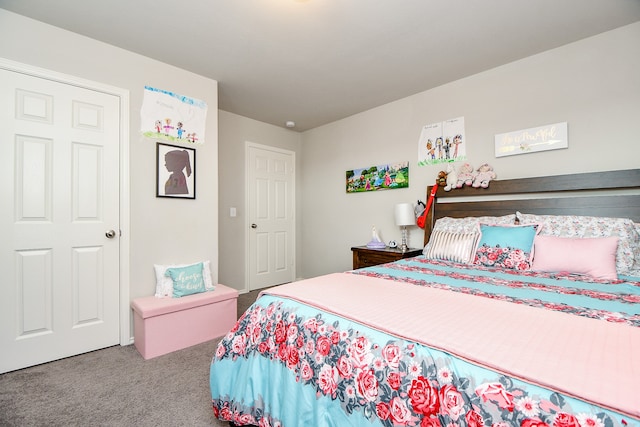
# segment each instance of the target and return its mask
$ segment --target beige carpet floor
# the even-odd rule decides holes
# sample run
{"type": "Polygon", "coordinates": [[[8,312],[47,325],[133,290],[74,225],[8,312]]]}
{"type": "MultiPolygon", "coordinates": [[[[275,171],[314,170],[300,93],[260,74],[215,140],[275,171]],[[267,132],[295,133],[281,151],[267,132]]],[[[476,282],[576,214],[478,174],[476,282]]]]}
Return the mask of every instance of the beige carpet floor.
{"type": "MultiPolygon", "coordinates": [[[[209,389],[209,366],[219,339],[211,341],[145,361],[133,346],[116,346],[0,375],[0,426],[136,426],[140,427],[163,426],[228,426],[228,423],[216,420],[212,414],[209,389]]],[[[259,290],[239,295],[238,304],[238,316],[256,300],[259,290]]]]}

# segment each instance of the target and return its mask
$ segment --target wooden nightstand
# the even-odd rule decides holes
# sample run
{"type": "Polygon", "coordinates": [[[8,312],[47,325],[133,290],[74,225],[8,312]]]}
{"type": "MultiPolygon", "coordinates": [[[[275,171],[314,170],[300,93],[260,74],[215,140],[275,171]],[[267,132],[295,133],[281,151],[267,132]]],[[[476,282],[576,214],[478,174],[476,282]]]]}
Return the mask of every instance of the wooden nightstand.
{"type": "Polygon", "coordinates": [[[363,246],[356,246],[351,248],[353,255],[353,269],[357,269],[381,264],[395,261],[400,259],[414,257],[422,254],[422,249],[416,248],[409,248],[404,254],[399,248],[391,248],[387,247],[382,249],[374,249],[363,246]]]}

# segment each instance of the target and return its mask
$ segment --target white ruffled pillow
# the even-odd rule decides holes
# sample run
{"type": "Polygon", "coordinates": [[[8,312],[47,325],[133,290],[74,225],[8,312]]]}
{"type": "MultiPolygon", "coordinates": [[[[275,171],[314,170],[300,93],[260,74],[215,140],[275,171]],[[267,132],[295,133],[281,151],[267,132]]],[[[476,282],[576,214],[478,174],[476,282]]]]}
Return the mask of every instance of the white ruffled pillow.
{"type": "MultiPolygon", "coordinates": [[[[192,266],[198,264],[198,263],[174,265],[158,265],[154,264],[154,268],[156,276],[156,289],[155,296],[159,298],[173,297],[173,281],[171,277],[165,276],[166,270],[169,268],[179,268],[192,266]]],[[[215,285],[212,283],[212,279],[210,265],[210,260],[202,261],[203,267],[203,279],[206,291],[210,291],[215,289],[215,285]]]]}

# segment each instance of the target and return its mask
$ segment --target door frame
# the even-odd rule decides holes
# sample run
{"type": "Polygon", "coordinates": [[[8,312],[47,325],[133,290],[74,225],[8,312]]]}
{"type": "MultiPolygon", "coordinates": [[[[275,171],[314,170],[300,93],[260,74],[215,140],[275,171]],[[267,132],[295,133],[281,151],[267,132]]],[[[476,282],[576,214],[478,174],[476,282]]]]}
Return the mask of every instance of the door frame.
{"type": "Polygon", "coordinates": [[[0,69],[19,73],[52,81],[75,86],[115,96],[119,98],[120,116],[120,127],[119,136],[120,140],[119,153],[119,221],[120,225],[119,248],[119,337],[120,345],[130,345],[133,341],[130,326],[131,320],[130,307],[130,266],[129,262],[130,242],[130,237],[129,172],[129,91],[121,88],[37,67],[0,57],[0,69]]]}
{"type": "Polygon", "coordinates": [[[293,235],[292,262],[293,266],[292,271],[293,281],[297,277],[296,250],[297,239],[296,190],[296,176],[297,172],[296,163],[296,155],[295,151],[262,144],[254,143],[249,141],[245,141],[245,212],[248,212],[245,216],[245,224],[244,228],[245,238],[245,275],[244,292],[250,292],[250,258],[251,254],[250,237],[250,227],[252,222],[249,216],[249,188],[250,182],[249,148],[255,148],[267,151],[273,151],[291,156],[293,164],[293,173],[292,202],[294,213],[293,235]]]}

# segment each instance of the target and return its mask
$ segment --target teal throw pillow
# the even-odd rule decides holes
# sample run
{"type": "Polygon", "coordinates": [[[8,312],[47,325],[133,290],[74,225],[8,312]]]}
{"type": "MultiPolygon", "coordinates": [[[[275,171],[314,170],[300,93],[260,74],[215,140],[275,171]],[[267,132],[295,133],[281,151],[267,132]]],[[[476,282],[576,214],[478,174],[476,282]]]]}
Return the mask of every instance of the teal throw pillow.
{"type": "Polygon", "coordinates": [[[480,224],[481,237],[476,252],[474,263],[491,267],[495,267],[519,270],[530,270],[533,256],[533,242],[535,237],[539,230],[537,224],[517,226],[495,226],[480,224]]]}
{"type": "Polygon", "coordinates": [[[206,291],[203,275],[203,263],[198,263],[189,266],[168,268],[165,273],[165,276],[170,277],[173,283],[173,298],[204,292],[206,291]]]}
{"type": "Polygon", "coordinates": [[[533,245],[534,238],[537,233],[537,225],[509,226],[495,226],[480,224],[481,238],[480,245],[485,244],[489,246],[509,247],[513,249],[520,249],[529,253],[533,245]]]}

